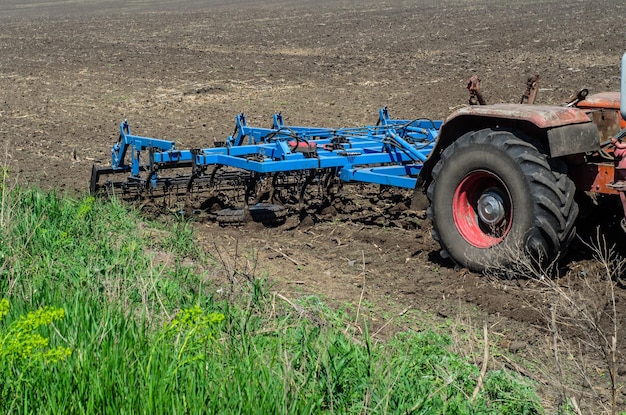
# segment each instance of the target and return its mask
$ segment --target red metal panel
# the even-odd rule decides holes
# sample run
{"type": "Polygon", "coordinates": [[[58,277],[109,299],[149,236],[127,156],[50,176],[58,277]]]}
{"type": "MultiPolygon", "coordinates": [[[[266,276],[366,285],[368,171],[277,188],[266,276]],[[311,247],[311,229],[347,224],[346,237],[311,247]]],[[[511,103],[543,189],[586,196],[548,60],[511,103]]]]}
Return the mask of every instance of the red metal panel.
{"type": "Polygon", "coordinates": [[[578,102],[577,107],[584,109],[615,109],[617,114],[616,118],[619,120],[618,129],[626,128],[626,121],[619,115],[620,103],[620,92],[604,92],[602,93],[595,94],[588,96],[585,100],[578,102]]]}
{"type": "Polygon", "coordinates": [[[603,92],[587,96],[584,100],[578,102],[576,106],[580,108],[595,108],[620,109],[620,92],[603,92]]]}
{"type": "Polygon", "coordinates": [[[620,193],[616,190],[606,186],[615,181],[615,169],[613,164],[605,163],[600,164],[591,164],[577,165],[570,168],[569,177],[575,182],[577,190],[606,194],[616,194],[620,193]]]}

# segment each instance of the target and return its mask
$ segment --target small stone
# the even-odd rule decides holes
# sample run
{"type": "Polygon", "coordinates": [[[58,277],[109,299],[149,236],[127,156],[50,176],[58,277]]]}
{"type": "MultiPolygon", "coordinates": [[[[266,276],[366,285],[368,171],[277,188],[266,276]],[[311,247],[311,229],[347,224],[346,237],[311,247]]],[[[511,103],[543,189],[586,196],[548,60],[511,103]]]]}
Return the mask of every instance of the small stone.
{"type": "Polygon", "coordinates": [[[525,349],[527,345],[526,342],[520,341],[515,341],[514,343],[513,341],[509,347],[509,351],[512,353],[516,353],[520,351],[521,350],[525,349]]]}
{"type": "Polygon", "coordinates": [[[305,215],[300,222],[299,227],[300,228],[309,228],[314,226],[314,222],[313,218],[309,215],[305,215]]]}
{"type": "Polygon", "coordinates": [[[337,209],[333,206],[326,206],[321,212],[322,215],[332,216],[336,216],[338,214],[337,209]]]}
{"type": "Polygon", "coordinates": [[[408,210],[408,208],[403,202],[399,202],[389,209],[389,210],[391,213],[402,212],[408,210]]]}

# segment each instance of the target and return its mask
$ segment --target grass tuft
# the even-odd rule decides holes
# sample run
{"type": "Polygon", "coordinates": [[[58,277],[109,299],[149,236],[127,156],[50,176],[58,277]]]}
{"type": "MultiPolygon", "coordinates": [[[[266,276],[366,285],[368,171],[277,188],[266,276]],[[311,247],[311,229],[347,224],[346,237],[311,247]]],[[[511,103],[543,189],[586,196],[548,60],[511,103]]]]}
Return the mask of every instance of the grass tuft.
{"type": "Polygon", "coordinates": [[[266,281],[252,275],[237,282],[236,295],[220,296],[204,266],[217,262],[199,250],[191,226],[183,221],[168,227],[142,220],[137,214],[115,200],[75,199],[31,189],[3,189],[0,211],[5,224],[0,230],[0,298],[0,361],[0,412],[13,413],[369,413],[543,414],[534,388],[509,372],[487,372],[482,390],[472,399],[480,370],[450,351],[450,338],[433,332],[403,332],[385,343],[374,342],[367,332],[357,336],[338,328],[350,325],[346,312],[332,310],[317,299],[303,298],[299,305],[278,299],[266,281]]]}

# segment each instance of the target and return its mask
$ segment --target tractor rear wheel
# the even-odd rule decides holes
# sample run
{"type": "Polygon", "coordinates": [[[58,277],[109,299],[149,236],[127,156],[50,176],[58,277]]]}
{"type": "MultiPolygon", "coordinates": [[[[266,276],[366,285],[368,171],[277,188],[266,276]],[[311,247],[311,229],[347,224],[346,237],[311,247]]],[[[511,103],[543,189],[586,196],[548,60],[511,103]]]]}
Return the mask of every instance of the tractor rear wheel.
{"type": "Polygon", "coordinates": [[[433,236],[441,245],[443,254],[449,255],[454,261],[474,271],[483,271],[489,268],[506,268],[524,258],[531,258],[534,264],[540,264],[556,259],[565,252],[575,232],[574,224],[579,209],[574,200],[575,186],[566,174],[565,165],[554,159],[550,160],[533,145],[530,138],[520,131],[512,131],[486,129],[466,133],[445,150],[432,172],[432,181],[427,190],[430,205],[428,215],[433,224],[433,236]]]}

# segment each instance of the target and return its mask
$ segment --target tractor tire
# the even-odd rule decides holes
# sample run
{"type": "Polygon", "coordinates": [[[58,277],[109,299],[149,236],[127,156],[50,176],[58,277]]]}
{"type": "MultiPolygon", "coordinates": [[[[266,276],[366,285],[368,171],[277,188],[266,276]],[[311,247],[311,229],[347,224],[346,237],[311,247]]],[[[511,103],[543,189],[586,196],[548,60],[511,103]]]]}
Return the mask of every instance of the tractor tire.
{"type": "Polygon", "coordinates": [[[432,172],[432,180],[427,190],[427,194],[430,204],[427,213],[433,224],[433,236],[442,246],[442,256],[449,256],[457,263],[473,271],[482,272],[491,269],[503,271],[525,259],[530,259],[533,267],[542,266],[564,254],[575,233],[574,225],[578,212],[578,207],[574,200],[575,186],[566,173],[566,165],[559,160],[549,159],[537,149],[530,138],[520,131],[485,129],[466,133],[445,149],[432,172]]]}
{"type": "Polygon", "coordinates": [[[246,217],[245,208],[229,208],[220,210],[216,214],[216,221],[222,225],[231,225],[244,223],[249,220],[269,225],[278,223],[284,220],[288,213],[288,211],[285,207],[280,205],[259,203],[259,204],[249,206],[248,211],[250,215],[247,219],[246,217]]]}

